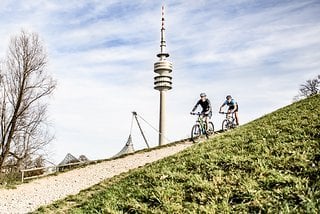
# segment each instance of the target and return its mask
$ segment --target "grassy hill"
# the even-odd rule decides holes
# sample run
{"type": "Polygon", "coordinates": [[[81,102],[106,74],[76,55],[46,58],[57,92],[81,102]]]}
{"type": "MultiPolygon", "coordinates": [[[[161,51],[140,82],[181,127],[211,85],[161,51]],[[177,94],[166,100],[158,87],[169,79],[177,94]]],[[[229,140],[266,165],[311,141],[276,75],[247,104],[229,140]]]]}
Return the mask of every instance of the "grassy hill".
{"type": "Polygon", "coordinates": [[[38,213],[134,213],[228,213],[232,212],[253,213],[320,213],[320,96],[318,95],[293,104],[263,117],[232,131],[221,134],[208,141],[194,146],[176,155],[107,180],[75,196],[71,196],[46,207],[39,208],[38,213]]]}

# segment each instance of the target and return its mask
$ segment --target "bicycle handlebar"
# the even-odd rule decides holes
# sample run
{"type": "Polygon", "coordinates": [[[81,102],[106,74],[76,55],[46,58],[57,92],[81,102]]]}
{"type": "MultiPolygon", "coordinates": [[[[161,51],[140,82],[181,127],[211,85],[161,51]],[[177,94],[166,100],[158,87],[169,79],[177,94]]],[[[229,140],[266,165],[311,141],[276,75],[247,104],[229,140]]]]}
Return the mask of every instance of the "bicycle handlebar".
{"type": "Polygon", "coordinates": [[[193,112],[189,113],[192,115],[198,115],[199,116],[203,114],[199,112],[196,112],[198,113],[193,112]]]}
{"type": "Polygon", "coordinates": [[[229,112],[231,113],[225,112],[219,112],[219,114],[233,114],[235,112],[229,112]]]}

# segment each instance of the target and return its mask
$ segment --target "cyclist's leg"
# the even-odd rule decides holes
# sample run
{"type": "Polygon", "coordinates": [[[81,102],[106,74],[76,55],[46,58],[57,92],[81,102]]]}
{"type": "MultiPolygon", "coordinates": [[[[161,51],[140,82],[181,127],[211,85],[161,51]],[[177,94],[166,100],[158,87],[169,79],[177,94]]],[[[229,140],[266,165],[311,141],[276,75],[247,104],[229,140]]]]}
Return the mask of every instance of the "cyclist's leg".
{"type": "Polygon", "coordinates": [[[208,118],[205,114],[203,117],[205,124],[206,132],[208,128],[208,118]]]}
{"type": "Polygon", "coordinates": [[[238,115],[239,105],[237,105],[235,111],[234,110],[236,124],[238,127],[239,123],[239,116],[238,115]]]}
{"type": "Polygon", "coordinates": [[[237,127],[239,124],[239,120],[238,111],[235,111],[235,116],[237,127]]]}
{"type": "Polygon", "coordinates": [[[212,116],[212,112],[209,112],[207,116],[206,114],[206,127],[207,131],[210,131],[209,128],[210,130],[209,123],[212,116]]]}

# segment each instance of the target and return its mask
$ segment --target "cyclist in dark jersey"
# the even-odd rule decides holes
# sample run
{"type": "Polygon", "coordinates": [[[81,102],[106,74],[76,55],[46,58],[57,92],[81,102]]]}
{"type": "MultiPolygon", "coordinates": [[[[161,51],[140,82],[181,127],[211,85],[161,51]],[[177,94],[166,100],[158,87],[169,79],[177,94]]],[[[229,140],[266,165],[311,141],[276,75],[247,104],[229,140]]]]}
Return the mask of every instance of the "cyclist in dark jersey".
{"type": "Polygon", "coordinates": [[[201,99],[197,102],[193,109],[192,108],[191,114],[196,110],[199,105],[202,107],[202,112],[201,112],[206,123],[206,126],[208,129],[209,125],[209,120],[212,116],[212,109],[210,100],[207,97],[205,93],[201,93],[200,96],[201,99]]]}
{"type": "Polygon", "coordinates": [[[237,102],[230,96],[232,95],[228,95],[226,98],[226,102],[225,100],[224,102],[220,108],[220,111],[218,112],[221,112],[223,107],[226,105],[230,108],[228,108],[228,113],[233,113],[235,114],[236,124],[239,125],[238,111],[239,107],[237,102]]]}

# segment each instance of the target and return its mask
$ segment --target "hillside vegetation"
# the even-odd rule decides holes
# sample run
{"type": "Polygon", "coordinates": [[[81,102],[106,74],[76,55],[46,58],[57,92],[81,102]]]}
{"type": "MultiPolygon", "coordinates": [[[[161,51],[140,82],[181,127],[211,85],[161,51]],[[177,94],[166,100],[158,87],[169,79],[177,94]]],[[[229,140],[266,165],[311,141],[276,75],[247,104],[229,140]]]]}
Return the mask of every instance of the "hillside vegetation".
{"type": "Polygon", "coordinates": [[[234,130],[219,135],[206,142],[198,144],[180,153],[157,162],[107,180],[77,195],[68,197],[49,206],[39,208],[38,213],[162,213],[228,213],[232,212],[253,213],[320,213],[320,96],[316,95],[288,106],[234,130]]]}

